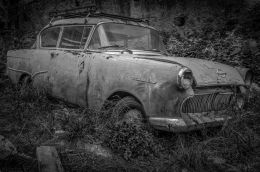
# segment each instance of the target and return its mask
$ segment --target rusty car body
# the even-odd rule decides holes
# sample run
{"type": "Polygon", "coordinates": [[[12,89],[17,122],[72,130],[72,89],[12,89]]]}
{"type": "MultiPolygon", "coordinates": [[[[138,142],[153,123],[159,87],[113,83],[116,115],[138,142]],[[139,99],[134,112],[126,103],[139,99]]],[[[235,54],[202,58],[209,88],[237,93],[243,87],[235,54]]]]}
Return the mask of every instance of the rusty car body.
{"type": "Polygon", "coordinates": [[[241,107],[248,88],[251,84],[252,74],[248,69],[236,68],[216,62],[192,58],[168,56],[165,52],[157,30],[143,22],[136,19],[105,16],[90,16],[84,17],[76,17],[60,19],[53,21],[41,30],[34,45],[31,49],[24,49],[8,51],[7,72],[13,83],[23,82],[25,77],[29,77],[34,86],[43,87],[53,96],[78,105],[90,108],[101,109],[107,100],[112,100],[116,96],[121,98],[131,97],[139,103],[142,107],[144,118],[156,129],[175,132],[192,130],[204,127],[220,125],[230,117],[223,113],[229,106],[237,104],[241,107]]]}

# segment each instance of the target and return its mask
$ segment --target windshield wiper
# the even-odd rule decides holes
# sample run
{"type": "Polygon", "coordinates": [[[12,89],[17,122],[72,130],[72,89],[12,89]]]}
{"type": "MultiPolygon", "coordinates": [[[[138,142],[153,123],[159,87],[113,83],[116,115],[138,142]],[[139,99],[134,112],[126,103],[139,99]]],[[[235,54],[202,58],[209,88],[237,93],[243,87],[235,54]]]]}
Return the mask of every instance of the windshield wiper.
{"type": "Polygon", "coordinates": [[[164,55],[168,56],[169,54],[168,53],[158,49],[147,49],[144,51],[150,51],[162,53],[164,55]]]}
{"type": "Polygon", "coordinates": [[[113,45],[104,46],[97,48],[100,49],[113,48],[126,48],[124,46],[115,44],[113,45]]]}

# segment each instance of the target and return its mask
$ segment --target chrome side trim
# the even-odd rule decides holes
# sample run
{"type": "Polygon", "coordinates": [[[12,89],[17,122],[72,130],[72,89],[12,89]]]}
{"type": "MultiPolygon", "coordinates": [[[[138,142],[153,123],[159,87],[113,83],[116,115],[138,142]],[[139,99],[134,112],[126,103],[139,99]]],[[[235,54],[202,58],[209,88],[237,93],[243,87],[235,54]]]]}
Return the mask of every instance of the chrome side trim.
{"type": "Polygon", "coordinates": [[[8,67],[8,70],[15,71],[16,72],[25,73],[31,76],[31,74],[29,72],[22,70],[15,69],[10,67],[8,67]]]}
{"type": "Polygon", "coordinates": [[[34,79],[37,75],[45,73],[49,72],[47,71],[42,71],[36,72],[33,74],[30,73],[26,71],[22,70],[15,69],[10,67],[8,67],[8,70],[15,71],[16,72],[28,74],[31,78],[32,79],[34,79]]]}
{"type": "Polygon", "coordinates": [[[38,72],[37,72],[32,75],[32,79],[36,77],[36,76],[40,74],[47,73],[49,71],[40,71],[38,72]]]}

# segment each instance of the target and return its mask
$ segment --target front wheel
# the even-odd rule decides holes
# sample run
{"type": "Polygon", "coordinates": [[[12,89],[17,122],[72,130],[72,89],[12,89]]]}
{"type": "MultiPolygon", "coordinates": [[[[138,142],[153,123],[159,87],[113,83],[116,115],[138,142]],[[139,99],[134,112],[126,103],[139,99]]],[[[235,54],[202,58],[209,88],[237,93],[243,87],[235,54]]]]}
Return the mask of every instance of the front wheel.
{"type": "Polygon", "coordinates": [[[142,112],[143,112],[143,109],[141,104],[132,97],[125,97],[118,101],[113,109],[113,115],[115,115],[117,117],[117,121],[121,123],[122,122],[131,123],[139,126],[143,124],[144,120],[142,112]]]}

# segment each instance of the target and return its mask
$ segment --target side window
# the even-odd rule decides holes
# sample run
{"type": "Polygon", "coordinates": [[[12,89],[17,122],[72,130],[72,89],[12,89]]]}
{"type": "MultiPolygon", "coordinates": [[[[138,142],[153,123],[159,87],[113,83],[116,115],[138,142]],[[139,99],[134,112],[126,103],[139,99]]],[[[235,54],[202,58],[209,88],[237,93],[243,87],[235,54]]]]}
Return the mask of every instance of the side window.
{"type": "Polygon", "coordinates": [[[99,34],[98,29],[96,29],[93,35],[89,45],[89,49],[97,49],[102,46],[101,45],[99,34]]]}
{"type": "Polygon", "coordinates": [[[54,28],[49,28],[45,30],[41,33],[41,47],[56,47],[59,36],[60,31],[60,27],[52,27],[54,28]]]}
{"type": "Polygon", "coordinates": [[[59,46],[60,48],[77,49],[83,49],[84,47],[90,32],[91,28],[92,27],[80,26],[65,26],[63,32],[61,39],[60,45],[59,46]]]}

